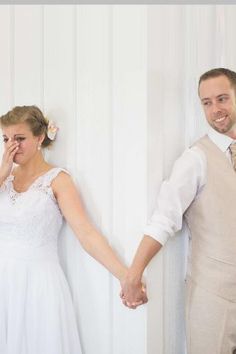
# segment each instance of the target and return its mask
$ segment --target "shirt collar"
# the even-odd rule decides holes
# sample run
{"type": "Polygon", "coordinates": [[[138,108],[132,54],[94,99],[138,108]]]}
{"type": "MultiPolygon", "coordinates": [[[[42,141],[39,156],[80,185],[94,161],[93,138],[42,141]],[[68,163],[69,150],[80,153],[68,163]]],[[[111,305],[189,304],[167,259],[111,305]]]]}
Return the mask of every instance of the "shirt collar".
{"type": "Polygon", "coordinates": [[[226,151],[229,147],[232,142],[236,142],[233,139],[224,134],[218,132],[212,128],[210,127],[208,131],[208,135],[211,140],[216,144],[218,148],[224,152],[226,152],[226,151]]]}

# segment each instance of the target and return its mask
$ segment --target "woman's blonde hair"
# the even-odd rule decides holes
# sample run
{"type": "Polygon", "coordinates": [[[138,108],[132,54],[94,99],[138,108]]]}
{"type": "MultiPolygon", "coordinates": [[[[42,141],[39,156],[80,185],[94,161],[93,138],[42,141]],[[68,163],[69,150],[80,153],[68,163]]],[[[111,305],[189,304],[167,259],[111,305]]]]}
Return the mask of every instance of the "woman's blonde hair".
{"type": "Polygon", "coordinates": [[[44,134],[45,136],[41,146],[44,148],[48,147],[52,144],[52,140],[48,138],[47,134],[48,124],[48,120],[44,116],[40,109],[37,106],[33,105],[31,106],[17,106],[5,114],[0,117],[0,123],[1,127],[5,127],[21,123],[26,123],[29,127],[31,131],[34,136],[40,136],[44,134]]]}

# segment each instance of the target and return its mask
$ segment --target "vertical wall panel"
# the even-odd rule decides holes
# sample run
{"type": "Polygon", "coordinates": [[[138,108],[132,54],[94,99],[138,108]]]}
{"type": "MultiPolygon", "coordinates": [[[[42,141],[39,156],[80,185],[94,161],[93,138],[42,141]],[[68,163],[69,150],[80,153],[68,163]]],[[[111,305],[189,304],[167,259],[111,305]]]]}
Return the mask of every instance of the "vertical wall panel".
{"type": "MultiPolygon", "coordinates": [[[[174,162],[180,155],[185,148],[183,136],[185,131],[185,102],[183,82],[183,77],[185,76],[184,59],[184,55],[185,43],[182,39],[184,35],[184,21],[183,6],[168,6],[164,15],[166,19],[164,30],[167,37],[163,44],[165,63],[165,78],[164,91],[165,97],[163,101],[162,110],[164,129],[164,140],[163,145],[164,149],[163,153],[164,157],[164,179],[168,178],[174,162]]],[[[185,255],[183,244],[183,238],[177,234],[175,238],[170,239],[166,246],[163,250],[164,254],[164,288],[163,286],[164,300],[163,304],[165,316],[164,317],[164,353],[175,354],[182,354],[184,350],[183,347],[184,331],[183,322],[183,299],[184,293],[183,289],[184,283],[183,266],[185,255]],[[170,336],[174,339],[169,340],[170,336]]]]}
{"type": "MultiPolygon", "coordinates": [[[[129,264],[131,261],[141,236],[146,214],[146,139],[147,129],[146,125],[147,111],[146,93],[147,73],[147,37],[146,6],[114,6],[113,13],[113,152],[113,164],[114,182],[113,195],[114,200],[113,207],[114,233],[117,243],[123,244],[123,253],[125,261],[129,264]]],[[[122,353],[126,354],[133,353],[142,354],[146,353],[145,321],[145,307],[135,311],[119,310],[118,304],[114,309],[114,323],[116,336],[113,337],[114,347],[114,354],[122,353]]],[[[114,299],[118,290],[114,291],[114,299]]]]}
{"type": "MultiPolygon", "coordinates": [[[[184,43],[182,39],[184,35],[184,15],[182,6],[149,7],[149,45],[148,49],[149,67],[154,77],[150,74],[148,84],[150,101],[148,106],[149,110],[148,120],[149,128],[149,138],[155,135],[156,140],[150,141],[152,151],[148,158],[149,188],[148,200],[150,206],[154,207],[155,203],[154,198],[157,194],[161,181],[169,176],[174,161],[181,153],[185,147],[183,137],[185,130],[184,89],[183,85],[184,71],[184,43]],[[156,182],[152,176],[156,175],[156,182]]],[[[148,340],[147,345],[150,352],[176,353],[183,354],[183,348],[184,328],[179,324],[183,323],[183,261],[184,257],[183,238],[177,237],[170,240],[165,247],[151,264],[148,271],[148,281],[153,299],[148,306],[148,340]],[[158,323],[157,332],[155,336],[155,323],[158,323]]]]}
{"type": "MultiPolygon", "coordinates": [[[[0,115],[4,114],[9,110],[13,103],[12,80],[11,72],[12,64],[12,33],[11,29],[12,25],[12,8],[9,6],[0,6],[0,49],[1,47],[0,65],[0,115]]],[[[0,144],[0,155],[3,151],[3,146],[4,145],[0,144]]],[[[0,141],[2,141],[2,133],[0,136],[0,141]]]]}
{"type": "Polygon", "coordinates": [[[236,49],[233,44],[234,38],[235,25],[236,11],[236,5],[229,5],[225,6],[221,5],[216,5],[216,14],[218,18],[218,24],[217,28],[216,43],[219,43],[218,47],[221,54],[221,62],[218,64],[224,67],[227,67],[235,71],[236,69],[236,49]]]}
{"type": "Polygon", "coordinates": [[[55,120],[58,124],[60,128],[57,141],[54,149],[52,155],[53,160],[60,165],[66,164],[69,168],[72,165],[73,157],[70,152],[73,152],[73,135],[71,129],[71,125],[75,120],[75,100],[74,55],[75,51],[74,44],[74,6],[56,5],[44,6],[43,13],[43,53],[44,57],[42,58],[43,62],[44,75],[43,80],[44,84],[43,93],[44,110],[49,119],[55,120]]]}
{"type": "Polygon", "coordinates": [[[219,56],[217,52],[216,42],[218,41],[216,30],[216,9],[214,5],[198,6],[190,6],[188,5],[184,7],[185,13],[185,30],[184,34],[185,48],[185,73],[184,77],[185,95],[185,107],[186,125],[185,142],[187,146],[193,142],[206,131],[207,126],[196,91],[197,91],[198,80],[201,74],[217,65],[217,61],[221,55],[219,56]]]}
{"type": "Polygon", "coordinates": [[[42,56],[42,42],[41,38],[42,32],[42,19],[41,6],[20,5],[14,7],[14,105],[30,105],[35,104],[42,108],[41,106],[42,88],[42,72],[41,68],[42,56]]]}
{"type": "MultiPolygon", "coordinates": [[[[164,52],[165,41],[167,40],[164,29],[166,25],[165,11],[165,7],[153,6],[148,6],[148,81],[147,92],[148,102],[147,133],[148,137],[147,142],[147,170],[148,174],[147,187],[147,220],[151,215],[155,204],[158,191],[164,175],[164,124],[163,105],[166,95],[164,88],[167,74],[163,69],[165,64],[165,56],[160,53],[164,52]],[[163,29],[160,32],[159,28],[163,29]]],[[[164,293],[163,288],[164,284],[163,269],[163,252],[160,252],[151,262],[148,268],[147,275],[147,288],[149,297],[149,301],[147,305],[147,353],[164,353],[164,311],[163,307],[164,299],[164,293]]]]}
{"type": "Polygon", "coordinates": [[[0,49],[1,47],[0,65],[0,114],[7,112],[13,103],[12,102],[11,71],[12,55],[11,48],[12,50],[11,42],[11,38],[12,34],[11,30],[12,18],[12,10],[11,6],[3,6],[3,4],[0,8],[0,49]]]}
{"type": "MultiPolygon", "coordinates": [[[[110,47],[110,15],[109,6],[85,6],[77,6],[77,30],[76,35],[77,55],[77,126],[76,169],[79,184],[84,201],[91,218],[98,229],[111,241],[112,222],[111,218],[112,212],[112,138],[111,134],[112,126],[111,106],[110,47]]],[[[77,298],[80,311],[81,331],[84,341],[84,349],[86,353],[110,354],[112,337],[112,298],[110,292],[112,277],[108,272],[85,254],[80,254],[83,268],[77,273],[81,280],[81,288],[77,298]]]]}

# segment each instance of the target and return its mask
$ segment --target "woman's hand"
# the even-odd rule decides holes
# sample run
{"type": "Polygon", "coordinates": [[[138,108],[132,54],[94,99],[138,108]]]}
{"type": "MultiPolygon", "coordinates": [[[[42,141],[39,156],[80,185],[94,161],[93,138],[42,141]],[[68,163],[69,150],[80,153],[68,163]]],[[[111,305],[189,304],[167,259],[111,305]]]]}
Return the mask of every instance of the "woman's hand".
{"type": "Polygon", "coordinates": [[[19,143],[10,139],[9,140],[5,145],[5,149],[2,158],[2,160],[0,168],[0,181],[1,183],[8,177],[11,172],[13,164],[13,160],[16,153],[18,149],[19,145],[19,143]]]}
{"type": "Polygon", "coordinates": [[[121,282],[121,288],[120,297],[124,305],[132,309],[137,309],[135,308],[141,305],[147,303],[148,299],[147,297],[145,284],[140,281],[135,281],[130,279],[128,274],[128,276],[122,281],[121,282]]]}

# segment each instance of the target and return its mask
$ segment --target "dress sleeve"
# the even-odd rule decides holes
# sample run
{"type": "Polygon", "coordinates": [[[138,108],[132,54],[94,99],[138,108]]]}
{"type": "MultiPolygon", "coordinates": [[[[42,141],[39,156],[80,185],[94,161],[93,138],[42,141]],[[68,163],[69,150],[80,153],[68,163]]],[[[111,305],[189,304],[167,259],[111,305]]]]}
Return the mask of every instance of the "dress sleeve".
{"type": "Polygon", "coordinates": [[[70,174],[66,169],[59,167],[55,167],[48,171],[48,173],[43,176],[43,183],[45,187],[50,187],[52,182],[57,176],[60,172],[64,172],[70,175],[70,174]]]}
{"type": "Polygon", "coordinates": [[[150,219],[144,229],[144,234],[150,236],[155,239],[163,245],[165,244],[169,237],[173,236],[178,231],[182,228],[183,215],[186,210],[203,188],[206,182],[206,158],[203,152],[198,147],[192,147],[194,148],[187,149],[175,163],[172,170],[170,177],[162,182],[159,193],[153,213],[150,219]]]}

